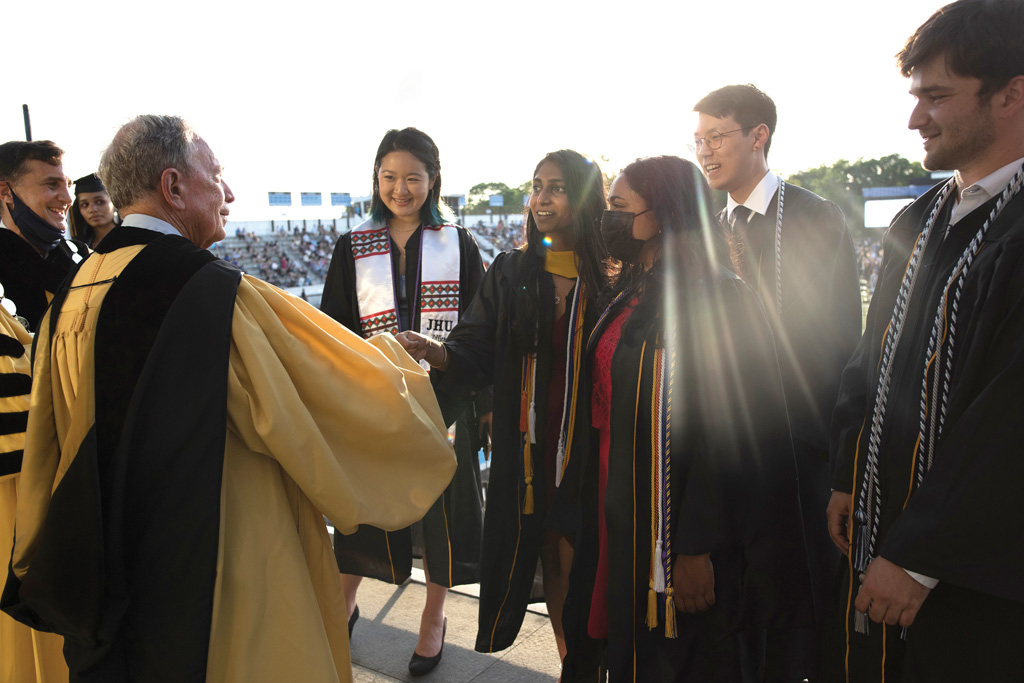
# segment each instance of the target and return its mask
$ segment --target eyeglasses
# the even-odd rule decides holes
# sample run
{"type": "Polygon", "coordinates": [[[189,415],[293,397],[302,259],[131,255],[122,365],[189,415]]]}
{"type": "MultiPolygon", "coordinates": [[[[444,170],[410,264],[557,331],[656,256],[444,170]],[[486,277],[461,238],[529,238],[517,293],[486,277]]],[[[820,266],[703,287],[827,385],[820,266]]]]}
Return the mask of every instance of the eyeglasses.
{"type": "Polygon", "coordinates": [[[750,130],[743,128],[722,132],[713,132],[710,136],[706,137],[696,138],[693,144],[687,144],[687,148],[695,154],[700,152],[705,144],[712,150],[717,150],[722,146],[724,137],[733,133],[743,131],[750,130]]]}

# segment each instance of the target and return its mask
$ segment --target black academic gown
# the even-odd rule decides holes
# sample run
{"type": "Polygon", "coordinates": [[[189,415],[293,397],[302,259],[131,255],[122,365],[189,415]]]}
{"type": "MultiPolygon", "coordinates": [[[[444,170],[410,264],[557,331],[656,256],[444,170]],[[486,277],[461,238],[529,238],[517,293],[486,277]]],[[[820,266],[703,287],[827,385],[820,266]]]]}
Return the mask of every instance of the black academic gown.
{"type": "MultiPolygon", "coordinates": [[[[515,292],[525,286],[539,286],[539,302],[553,302],[554,284],[551,275],[543,273],[538,283],[523,283],[518,272],[526,253],[517,250],[499,254],[487,272],[477,296],[446,342],[451,361],[446,373],[435,373],[435,385],[446,420],[450,420],[479,388],[494,384],[491,469],[488,486],[481,572],[479,627],[475,647],[479,652],[496,652],[510,647],[519,633],[528,603],[534,600],[532,589],[545,529],[550,482],[545,480],[545,453],[542,445],[532,447],[534,513],[523,514],[525,489],[520,429],[522,365],[526,352],[512,331],[517,313],[515,292]]],[[[542,442],[547,431],[547,389],[553,363],[565,363],[565,357],[553,358],[550,352],[554,305],[541,305],[538,312],[535,410],[537,439],[542,442]]],[[[584,321],[584,339],[588,335],[594,311],[588,311],[584,321]]]]}
{"type": "Polygon", "coordinates": [[[746,228],[737,228],[743,241],[743,277],[760,293],[775,337],[799,470],[802,513],[811,564],[818,624],[814,634],[769,635],[769,672],[785,680],[813,679],[820,666],[821,631],[840,557],[827,532],[824,516],[830,494],[831,469],[828,456],[829,425],[838,394],[842,372],[860,338],[862,314],[859,283],[852,240],[841,211],[834,203],[800,187],[786,183],[781,240],[782,266],[782,315],[777,310],[775,240],[779,193],[775,194],[764,215],[752,214],[746,228]]]}
{"type": "MultiPolygon", "coordinates": [[[[465,412],[456,426],[454,447],[459,464],[452,483],[422,520],[422,541],[414,539],[411,527],[389,533],[373,527],[362,526],[351,536],[335,535],[335,550],[340,570],[345,573],[369,577],[397,584],[404,582],[410,576],[413,556],[423,556],[425,546],[428,570],[431,582],[448,587],[479,582],[481,538],[483,521],[480,475],[477,453],[480,447],[478,417],[490,411],[490,390],[480,392],[473,410],[465,412]]],[[[349,232],[339,237],[328,272],[321,300],[321,310],[362,337],[355,280],[356,273],[349,232]]],[[[466,229],[459,227],[460,263],[460,320],[480,286],[484,271],[476,240],[466,229]]],[[[407,298],[410,303],[413,330],[419,330],[419,284],[415,276],[415,266],[419,261],[422,230],[417,230],[406,243],[407,298]]],[[[399,250],[392,239],[391,245],[392,267],[397,288],[399,250]]]]}
{"type": "MultiPolygon", "coordinates": [[[[968,274],[956,314],[955,350],[945,425],[933,454],[935,463],[921,485],[908,496],[918,439],[923,374],[928,341],[942,290],[958,259],[992,210],[996,198],[967,215],[940,240],[953,202],[948,201],[926,251],[893,363],[887,413],[880,440],[881,520],[875,553],[908,570],[939,579],[902,642],[899,629],[871,623],[869,636],[857,634],[852,624],[857,587],[850,588],[850,567],[845,560],[837,597],[840,609],[828,656],[829,680],[845,681],[848,656],[850,681],[880,681],[884,657],[887,682],[1024,681],[1019,652],[1024,636],[1024,520],[1019,511],[1020,482],[1024,481],[1024,458],[1020,458],[1024,436],[1024,393],[1024,197],[1017,195],[990,228],[968,274]]],[[[861,491],[882,346],[906,265],[938,192],[937,185],[898,216],[885,236],[882,272],[868,313],[867,328],[843,376],[840,398],[833,419],[832,448],[837,464],[832,486],[839,492],[861,491]]],[[[854,527],[852,541],[856,545],[861,531],[854,527]]]]}
{"type": "Polygon", "coordinates": [[[9,229],[0,229],[0,282],[5,290],[5,297],[11,299],[17,305],[17,314],[29,321],[30,331],[35,332],[42,316],[49,304],[52,297],[75,264],[74,254],[85,258],[89,254],[88,246],[77,240],[63,240],[43,258],[27,241],[9,229]]]}
{"type": "MultiPolygon", "coordinates": [[[[658,627],[650,631],[646,624],[651,552],[651,403],[654,349],[660,342],[660,320],[645,321],[633,336],[626,327],[612,359],[611,438],[605,508],[609,553],[608,640],[591,640],[587,628],[597,563],[598,432],[590,426],[590,377],[580,378],[585,394],[579,399],[573,455],[553,513],[566,520],[576,516],[575,555],[563,619],[568,650],[562,681],[591,681],[603,660],[611,681],[740,681],[739,633],[774,626],[802,626],[811,622],[811,590],[797,494],[797,477],[786,407],[772,337],[765,315],[754,293],[736,277],[724,272],[719,280],[691,294],[687,312],[678,312],[681,349],[674,379],[671,442],[671,524],[674,554],[711,554],[715,575],[716,605],[699,616],[676,612],[678,639],[666,639],[664,613],[659,611],[658,627]]],[[[604,326],[594,330],[591,352],[604,326]]]]}

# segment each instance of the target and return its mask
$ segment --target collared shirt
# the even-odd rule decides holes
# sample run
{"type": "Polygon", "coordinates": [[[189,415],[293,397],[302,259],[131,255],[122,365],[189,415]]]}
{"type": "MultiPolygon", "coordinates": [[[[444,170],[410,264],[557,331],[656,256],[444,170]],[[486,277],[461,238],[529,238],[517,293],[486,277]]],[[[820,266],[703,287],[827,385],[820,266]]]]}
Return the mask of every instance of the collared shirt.
{"type": "Polygon", "coordinates": [[[125,227],[133,227],[155,231],[163,234],[176,235],[181,235],[180,231],[172,225],[161,219],[152,216],[136,213],[125,215],[120,226],[125,227]]]}
{"type": "MultiPolygon", "coordinates": [[[[761,180],[742,204],[755,213],[765,215],[772,201],[779,188],[780,178],[773,170],[768,170],[761,180]]],[[[731,223],[733,219],[733,214],[736,207],[741,205],[729,195],[727,202],[727,219],[731,223]]]]}
{"type": "Polygon", "coordinates": [[[1024,156],[988,175],[977,182],[962,189],[962,181],[959,171],[954,174],[958,189],[958,201],[952,210],[950,225],[954,225],[964,217],[1002,191],[1016,172],[1024,163],[1024,156]]]}

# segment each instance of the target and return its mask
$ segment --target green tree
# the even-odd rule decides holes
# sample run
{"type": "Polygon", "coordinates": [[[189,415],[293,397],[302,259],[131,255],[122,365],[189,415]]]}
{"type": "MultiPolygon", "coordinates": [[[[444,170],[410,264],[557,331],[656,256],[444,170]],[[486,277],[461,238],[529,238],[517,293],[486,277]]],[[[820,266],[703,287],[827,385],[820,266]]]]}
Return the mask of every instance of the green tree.
{"type": "Polygon", "coordinates": [[[864,224],[864,200],[862,190],[865,188],[908,185],[914,179],[926,176],[927,172],[919,162],[911,162],[896,153],[877,159],[862,159],[852,162],[842,159],[834,163],[799,172],[790,176],[787,181],[811,191],[836,203],[842,210],[851,229],[860,230],[864,224]]]}
{"type": "Polygon", "coordinates": [[[490,207],[490,197],[494,195],[502,195],[504,199],[504,206],[492,209],[498,213],[505,214],[520,214],[523,210],[525,197],[531,191],[531,183],[526,183],[520,187],[512,188],[502,182],[489,182],[476,184],[468,191],[465,210],[465,214],[485,214],[490,207]]]}

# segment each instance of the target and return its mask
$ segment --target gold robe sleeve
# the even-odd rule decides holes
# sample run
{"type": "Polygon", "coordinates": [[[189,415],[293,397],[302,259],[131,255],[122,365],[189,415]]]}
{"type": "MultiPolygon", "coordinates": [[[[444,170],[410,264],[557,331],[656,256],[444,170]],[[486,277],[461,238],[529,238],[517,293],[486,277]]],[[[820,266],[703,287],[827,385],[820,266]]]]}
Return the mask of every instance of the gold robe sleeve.
{"type": "Polygon", "coordinates": [[[366,341],[305,302],[259,280],[245,276],[239,287],[233,322],[228,395],[229,427],[249,449],[275,459],[311,501],[345,534],[361,523],[389,530],[402,528],[421,518],[449,483],[457,465],[428,376],[388,334],[366,341]]]}

